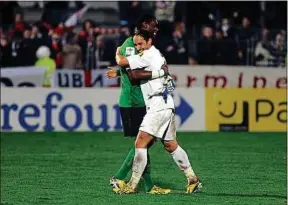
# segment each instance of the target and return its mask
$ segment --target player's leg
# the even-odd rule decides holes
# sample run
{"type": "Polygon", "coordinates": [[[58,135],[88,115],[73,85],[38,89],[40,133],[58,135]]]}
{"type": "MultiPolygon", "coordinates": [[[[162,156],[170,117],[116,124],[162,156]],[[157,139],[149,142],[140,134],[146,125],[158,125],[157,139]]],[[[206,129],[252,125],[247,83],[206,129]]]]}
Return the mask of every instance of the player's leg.
{"type": "MultiPolygon", "coordinates": [[[[135,144],[135,148],[136,148],[132,171],[133,171],[131,179],[129,183],[122,189],[113,189],[116,193],[123,194],[135,193],[135,189],[142,175],[148,160],[147,155],[147,148],[148,144],[154,140],[154,136],[161,138],[158,134],[159,127],[162,127],[163,123],[169,122],[169,116],[166,111],[160,111],[158,112],[154,112],[146,114],[141,124],[137,138],[135,144]]],[[[172,190],[168,189],[162,189],[158,187],[154,186],[152,190],[149,193],[153,190],[153,194],[167,194],[172,190]]],[[[167,127],[168,123],[166,126],[167,127]]]]}
{"type": "MultiPolygon", "coordinates": [[[[141,121],[141,127],[139,123],[139,132],[137,138],[135,142],[135,148],[140,150],[144,148],[144,149],[148,147],[154,140],[154,139],[153,135],[158,126],[157,123],[157,117],[158,113],[147,113],[143,118],[141,121]]],[[[145,166],[145,174],[143,169],[143,176],[143,177],[145,181],[145,184],[149,190],[146,191],[150,191],[152,188],[153,183],[151,178],[150,171],[150,163],[148,166],[148,154],[146,151],[147,155],[147,156],[140,158],[140,161],[137,157],[135,152],[135,155],[133,165],[133,170],[135,177],[132,175],[130,182],[129,182],[133,188],[138,184],[137,180],[138,180],[137,172],[140,172],[136,170],[134,170],[137,165],[138,167],[138,164],[143,163],[147,164],[146,168],[145,166]],[[147,186],[146,182],[148,182],[147,186]]],[[[138,123],[140,122],[140,119],[135,117],[135,122],[138,123]]],[[[144,114],[144,110],[140,111],[139,109],[140,113],[144,114]]],[[[146,109],[145,112],[146,113],[146,109]]]]}
{"type": "Polygon", "coordinates": [[[133,190],[136,190],[138,184],[146,167],[148,159],[147,152],[148,145],[152,140],[153,142],[153,137],[149,134],[145,132],[141,131],[139,131],[137,138],[135,142],[135,155],[133,163],[132,171],[132,175],[130,180],[128,184],[130,185],[133,190]]]}
{"type": "MultiPolygon", "coordinates": [[[[131,131],[134,136],[137,136],[139,129],[140,126],[146,113],[146,107],[134,107],[133,106],[131,115],[132,117],[132,131],[131,131]]],[[[145,184],[145,188],[146,192],[150,192],[154,185],[153,181],[152,180],[151,174],[150,157],[148,151],[147,153],[147,165],[144,171],[142,176],[145,184]]],[[[148,148],[153,144],[153,140],[148,146],[148,148]]]]}
{"type": "Polygon", "coordinates": [[[146,114],[146,107],[131,107],[131,132],[132,136],[137,137],[139,130],[139,128],[142,122],[144,117],[146,114]]]}
{"type": "MultiPolygon", "coordinates": [[[[133,160],[135,155],[135,147],[133,146],[130,150],[124,161],[121,166],[117,173],[110,179],[110,183],[113,187],[118,186],[117,183],[121,184],[120,185],[124,183],[124,179],[127,175],[131,169],[133,164],[133,160]]],[[[132,125],[131,121],[132,122],[131,118],[132,108],[130,107],[120,107],[120,110],[123,128],[124,135],[125,137],[129,137],[133,135],[131,135],[132,125]]]]}
{"type": "Polygon", "coordinates": [[[117,173],[114,176],[114,178],[121,180],[125,180],[124,179],[127,175],[131,169],[133,164],[133,160],[135,155],[135,150],[134,145],[130,150],[121,166],[117,173]]]}
{"type": "MultiPolygon", "coordinates": [[[[125,137],[132,136],[132,137],[136,137],[138,133],[142,120],[146,113],[146,107],[132,108],[133,107],[126,108],[120,107],[120,110],[123,128],[124,134],[125,137]]],[[[110,179],[110,183],[114,188],[117,187],[121,186],[125,183],[124,180],[127,175],[132,168],[133,164],[133,160],[135,155],[135,146],[133,145],[120,168],[116,174],[110,179]]],[[[145,169],[143,176],[144,182],[145,180],[145,185],[146,191],[150,191],[153,187],[153,182],[150,173],[150,160],[148,160],[147,169],[145,169]]],[[[152,145],[150,143],[150,145],[148,147],[152,145]]]]}
{"type": "Polygon", "coordinates": [[[130,181],[122,187],[117,187],[113,189],[113,191],[119,194],[131,194],[136,192],[136,189],[139,182],[141,178],[148,161],[147,153],[147,149],[148,145],[153,139],[153,137],[149,135],[150,134],[140,131],[135,142],[135,154],[133,162],[132,173],[132,175],[130,181]]]}
{"type": "MultiPolygon", "coordinates": [[[[133,136],[131,130],[132,132],[132,107],[120,107],[120,113],[122,122],[124,137],[129,137],[133,136]]],[[[137,135],[138,134],[134,135],[136,137],[137,135]]]]}
{"type": "Polygon", "coordinates": [[[193,170],[187,154],[183,148],[178,144],[176,140],[172,140],[174,141],[164,141],[163,143],[165,148],[171,155],[174,161],[177,165],[181,171],[183,171],[187,179],[187,184],[188,182],[187,189],[187,193],[191,193],[197,191],[197,189],[199,189],[201,185],[199,179],[193,170]]]}
{"type": "Polygon", "coordinates": [[[196,191],[201,185],[199,181],[199,179],[196,175],[193,170],[187,154],[181,147],[178,143],[176,139],[176,128],[175,119],[175,115],[174,113],[171,115],[171,119],[169,124],[163,135],[162,143],[163,143],[165,148],[171,155],[174,161],[177,165],[181,171],[183,171],[187,179],[188,184],[187,187],[187,193],[191,193],[196,191]]]}

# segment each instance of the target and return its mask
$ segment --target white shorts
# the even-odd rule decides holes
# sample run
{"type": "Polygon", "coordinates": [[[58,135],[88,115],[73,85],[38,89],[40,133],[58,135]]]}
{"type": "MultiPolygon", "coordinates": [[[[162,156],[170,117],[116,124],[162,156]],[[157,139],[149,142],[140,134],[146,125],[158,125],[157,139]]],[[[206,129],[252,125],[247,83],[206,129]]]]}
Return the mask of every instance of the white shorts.
{"type": "Polygon", "coordinates": [[[153,112],[147,112],[143,119],[142,123],[140,126],[139,130],[143,131],[153,136],[161,139],[167,141],[175,140],[176,138],[175,112],[171,109],[166,109],[161,111],[153,112]]]}

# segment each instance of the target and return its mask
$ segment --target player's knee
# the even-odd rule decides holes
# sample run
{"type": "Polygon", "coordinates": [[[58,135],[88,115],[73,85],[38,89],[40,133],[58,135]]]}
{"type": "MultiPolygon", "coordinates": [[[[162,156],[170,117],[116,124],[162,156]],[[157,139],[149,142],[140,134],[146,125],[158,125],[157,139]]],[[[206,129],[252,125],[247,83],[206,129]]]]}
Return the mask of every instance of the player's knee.
{"type": "Polygon", "coordinates": [[[139,132],[139,133],[135,142],[135,148],[147,148],[148,144],[152,141],[147,133],[143,132],[139,132]]]}
{"type": "Polygon", "coordinates": [[[144,143],[140,140],[137,139],[135,142],[135,148],[145,148],[144,145],[144,143]]]}
{"type": "Polygon", "coordinates": [[[170,153],[174,152],[177,148],[178,147],[178,143],[175,141],[164,141],[164,146],[167,152],[168,151],[170,153]]]}

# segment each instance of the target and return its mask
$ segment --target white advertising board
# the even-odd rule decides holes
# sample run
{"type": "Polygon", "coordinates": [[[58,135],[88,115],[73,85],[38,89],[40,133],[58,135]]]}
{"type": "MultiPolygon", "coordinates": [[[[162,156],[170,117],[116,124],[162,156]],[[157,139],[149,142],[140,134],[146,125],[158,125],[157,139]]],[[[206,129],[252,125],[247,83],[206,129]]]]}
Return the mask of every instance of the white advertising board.
{"type": "Polygon", "coordinates": [[[106,70],[93,70],[89,71],[79,70],[72,70],[65,69],[61,70],[56,70],[54,73],[54,87],[78,88],[81,87],[110,87],[110,86],[114,87],[118,85],[118,78],[110,79],[109,80],[106,76],[106,70]]]}
{"type": "Polygon", "coordinates": [[[232,87],[239,88],[243,87],[260,88],[264,87],[281,88],[287,88],[287,80],[286,69],[266,67],[255,67],[233,66],[207,66],[175,65],[169,65],[169,72],[172,74],[176,84],[179,87],[220,87],[232,87]]]}
{"type": "MultiPolygon", "coordinates": [[[[24,88],[20,89],[14,88],[1,88],[1,131],[93,131],[105,131],[122,130],[121,119],[118,104],[118,99],[120,92],[120,88],[103,88],[99,89],[71,88],[67,89],[63,88],[54,89],[46,88],[24,88]]],[[[200,88],[190,89],[183,89],[176,90],[174,95],[176,110],[176,122],[179,131],[205,131],[205,90],[200,88]]]]}
{"type": "Polygon", "coordinates": [[[1,87],[42,87],[42,83],[44,74],[45,72],[45,68],[41,67],[12,67],[10,68],[6,68],[0,69],[0,82],[1,87]]]}

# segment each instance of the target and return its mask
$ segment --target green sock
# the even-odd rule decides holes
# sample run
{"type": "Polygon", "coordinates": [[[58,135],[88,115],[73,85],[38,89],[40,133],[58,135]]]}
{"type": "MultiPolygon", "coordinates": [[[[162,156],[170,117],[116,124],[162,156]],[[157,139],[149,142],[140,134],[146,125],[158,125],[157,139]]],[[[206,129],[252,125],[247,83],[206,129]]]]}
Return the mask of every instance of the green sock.
{"type": "Polygon", "coordinates": [[[126,158],[118,171],[114,176],[117,180],[118,179],[123,180],[127,175],[132,168],[133,164],[133,162],[135,154],[135,148],[133,145],[133,148],[131,148],[127,156],[126,157],[126,158]]]}
{"type": "MultiPolygon", "coordinates": [[[[127,175],[132,168],[135,154],[135,147],[133,146],[126,157],[126,158],[118,171],[114,176],[117,179],[123,180],[127,175]]],[[[147,158],[147,164],[144,171],[142,176],[145,183],[145,188],[146,192],[148,192],[153,188],[154,184],[151,177],[150,160],[150,156],[148,153],[147,158]]]]}
{"type": "Polygon", "coordinates": [[[143,173],[142,176],[144,180],[145,184],[145,191],[148,192],[153,188],[154,184],[151,177],[150,161],[150,156],[148,153],[147,158],[147,164],[143,173]]]}

